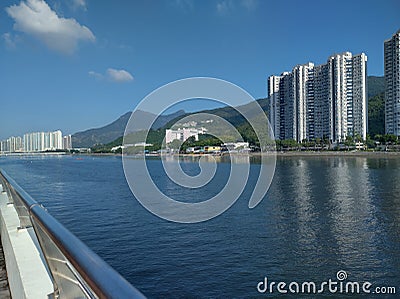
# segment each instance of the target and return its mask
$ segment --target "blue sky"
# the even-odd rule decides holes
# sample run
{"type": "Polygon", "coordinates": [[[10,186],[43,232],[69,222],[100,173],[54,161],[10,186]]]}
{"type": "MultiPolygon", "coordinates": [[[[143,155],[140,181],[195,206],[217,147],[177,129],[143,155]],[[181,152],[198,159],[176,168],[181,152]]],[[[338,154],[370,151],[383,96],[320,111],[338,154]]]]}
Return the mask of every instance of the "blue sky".
{"type": "MultiPolygon", "coordinates": [[[[346,1],[287,1],[227,0],[199,1],[184,0],[154,1],[42,0],[6,1],[2,0],[0,12],[0,113],[0,139],[33,131],[46,131],[60,129],[65,133],[72,133],[107,124],[126,112],[131,111],[140,100],[155,89],[169,82],[187,77],[204,76],[216,77],[233,82],[246,90],[255,98],[266,97],[266,76],[289,70],[295,65],[311,61],[317,64],[324,63],[332,53],[350,51],[354,53],[365,52],[368,56],[368,75],[383,75],[383,41],[400,28],[400,4],[399,0],[371,1],[362,0],[346,1]]],[[[204,103],[196,104],[187,105],[188,110],[207,108],[204,103]]]]}

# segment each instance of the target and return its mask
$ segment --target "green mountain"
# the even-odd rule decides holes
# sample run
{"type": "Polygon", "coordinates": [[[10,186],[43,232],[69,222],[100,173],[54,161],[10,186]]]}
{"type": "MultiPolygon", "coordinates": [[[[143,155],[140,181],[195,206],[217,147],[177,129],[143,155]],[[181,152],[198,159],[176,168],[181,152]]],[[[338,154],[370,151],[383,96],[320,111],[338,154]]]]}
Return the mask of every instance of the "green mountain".
{"type": "MultiPolygon", "coordinates": [[[[98,128],[91,129],[73,134],[72,137],[72,143],[75,148],[82,147],[91,147],[95,145],[111,143],[119,137],[123,135],[128,121],[131,116],[132,112],[128,112],[123,115],[113,122],[105,126],[98,128]]],[[[162,127],[171,120],[185,113],[182,109],[174,113],[166,115],[162,115],[157,118],[152,127],[154,129],[158,129],[162,127]]],[[[138,121],[142,124],[142,128],[136,128],[139,129],[143,129],[147,128],[149,124],[155,117],[155,115],[151,113],[138,110],[135,113],[135,117],[141,121],[138,121]]]]}
{"type": "Polygon", "coordinates": [[[377,95],[385,92],[385,86],[384,77],[382,76],[369,76],[367,77],[368,95],[368,99],[377,95]]]}
{"type": "MultiPolygon", "coordinates": [[[[73,135],[73,143],[75,147],[78,144],[85,144],[85,146],[91,146],[94,144],[106,144],[103,148],[109,148],[122,143],[122,137],[127,122],[131,113],[127,113],[118,120],[107,126],[98,129],[94,129],[79,133],[73,135]],[[82,138],[82,134],[85,136],[82,138]]],[[[374,137],[377,134],[384,134],[384,77],[372,76],[368,76],[367,80],[368,88],[368,124],[370,137],[374,137]]],[[[233,125],[238,128],[239,132],[250,142],[254,142],[255,136],[254,132],[241,114],[232,107],[224,107],[216,109],[200,111],[195,113],[207,113],[222,117],[233,125]]],[[[186,113],[183,111],[178,111],[177,114],[172,114],[157,120],[157,124],[154,125],[150,134],[151,143],[156,143],[157,140],[164,136],[166,128],[170,128],[182,119],[191,115],[191,113],[186,113]]],[[[258,103],[267,114],[269,110],[269,102],[267,98],[257,100],[258,103]]],[[[240,107],[251,114],[254,109],[254,103],[249,103],[240,107]]],[[[138,133],[132,135],[137,135],[138,139],[142,139],[143,132],[138,133]]],[[[146,112],[143,112],[143,123],[146,123],[146,112]]]]}
{"type": "MultiPolygon", "coordinates": [[[[368,98],[368,132],[371,137],[373,137],[378,134],[384,134],[384,98],[385,86],[384,77],[372,76],[367,76],[368,98]]],[[[230,122],[235,126],[237,126],[240,132],[245,132],[246,136],[255,136],[250,132],[250,128],[243,118],[233,107],[224,107],[222,108],[202,112],[206,112],[217,115],[224,118],[230,122]]],[[[269,109],[269,103],[268,99],[259,99],[258,102],[265,112],[268,113],[269,109]]],[[[173,120],[165,126],[168,127],[180,119],[190,114],[184,114],[173,120]]],[[[247,104],[246,106],[251,104],[247,104]]]]}
{"type": "Polygon", "coordinates": [[[373,138],[376,134],[385,134],[384,115],[384,106],[385,104],[384,99],[385,85],[384,81],[384,77],[368,76],[367,80],[368,88],[368,134],[373,138]]]}
{"type": "MultiPolygon", "coordinates": [[[[246,123],[245,119],[235,108],[226,106],[227,107],[218,108],[210,110],[203,110],[195,113],[205,113],[210,114],[221,117],[229,122],[234,126],[237,127],[246,123]]],[[[250,116],[254,117],[258,116],[256,114],[257,111],[253,101],[249,103],[236,108],[246,112],[250,116]]],[[[166,124],[164,128],[171,128],[172,125],[176,123],[179,125],[179,120],[192,115],[191,113],[186,113],[181,115],[180,115],[166,124]]],[[[269,109],[269,101],[267,98],[257,99],[257,102],[265,113],[268,113],[269,109]]],[[[207,128],[207,125],[203,125],[203,126],[207,128]]]]}

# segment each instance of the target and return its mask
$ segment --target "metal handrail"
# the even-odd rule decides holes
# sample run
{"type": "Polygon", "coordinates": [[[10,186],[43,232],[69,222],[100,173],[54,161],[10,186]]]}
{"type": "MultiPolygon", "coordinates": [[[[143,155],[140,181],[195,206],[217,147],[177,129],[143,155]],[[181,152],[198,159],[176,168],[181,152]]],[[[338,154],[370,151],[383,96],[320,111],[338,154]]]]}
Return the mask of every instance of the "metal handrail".
{"type": "Polygon", "coordinates": [[[52,277],[55,297],[62,298],[145,298],[141,293],[130,284],[118,273],[52,216],[14,181],[6,172],[0,169],[0,179],[13,204],[20,207],[17,210],[20,220],[21,229],[32,226],[35,232],[44,255],[52,277]],[[28,222],[26,216],[30,217],[28,222]]]}

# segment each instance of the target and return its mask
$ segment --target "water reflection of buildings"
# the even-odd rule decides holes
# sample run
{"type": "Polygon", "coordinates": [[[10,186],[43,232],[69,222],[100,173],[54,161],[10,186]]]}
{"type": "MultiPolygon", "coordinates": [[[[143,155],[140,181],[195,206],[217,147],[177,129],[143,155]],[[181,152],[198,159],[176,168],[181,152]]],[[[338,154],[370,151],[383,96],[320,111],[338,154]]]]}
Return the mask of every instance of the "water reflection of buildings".
{"type": "Polygon", "coordinates": [[[298,241],[300,244],[305,243],[309,244],[316,243],[317,235],[316,227],[313,222],[315,216],[317,212],[315,207],[312,201],[312,188],[311,175],[308,164],[307,160],[303,159],[299,159],[297,162],[297,167],[293,167],[294,171],[293,183],[297,188],[297,193],[293,200],[295,207],[296,205],[298,232],[298,241]]]}
{"type": "MultiPolygon", "coordinates": [[[[269,222],[269,226],[275,227],[275,231],[288,241],[281,250],[280,254],[285,256],[295,254],[302,260],[307,261],[308,269],[298,263],[281,271],[289,271],[295,269],[300,272],[309,273],[313,267],[318,268],[345,267],[355,275],[360,266],[364,264],[366,260],[371,262],[371,268],[376,263],[387,263],[388,261],[379,257],[380,247],[378,240],[382,239],[382,234],[387,234],[382,229],[376,202],[378,196],[372,188],[376,188],[375,173],[369,168],[367,158],[361,157],[313,157],[309,158],[287,158],[280,160],[272,187],[269,192],[268,201],[269,213],[272,218],[269,222]],[[325,256],[330,256],[328,261],[325,256]]],[[[400,231],[399,221],[394,221],[400,231]]],[[[400,176],[396,182],[400,182],[400,176]]]]}
{"type": "Polygon", "coordinates": [[[366,259],[370,259],[376,251],[376,245],[374,241],[379,232],[374,206],[370,192],[369,186],[371,186],[367,162],[366,158],[357,157],[349,159],[341,157],[342,158],[335,159],[337,163],[327,170],[326,176],[328,177],[331,183],[327,192],[328,196],[327,200],[331,225],[331,232],[336,243],[336,252],[338,261],[350,269],[355,269],[366,259]]]}

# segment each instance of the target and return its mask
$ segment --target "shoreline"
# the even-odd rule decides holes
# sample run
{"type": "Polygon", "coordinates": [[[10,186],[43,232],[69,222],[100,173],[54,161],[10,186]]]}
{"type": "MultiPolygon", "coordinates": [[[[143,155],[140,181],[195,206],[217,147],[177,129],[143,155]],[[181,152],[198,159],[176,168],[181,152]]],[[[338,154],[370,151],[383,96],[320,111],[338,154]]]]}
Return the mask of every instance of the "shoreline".
{"type": "MultiPolygon", "coordinates": [[[[275,155],[278,157],[303,157],[301,156],[310,157],[333,156],[351,156],[358,157],[356,156],[365,157],[372,157],[376,156],[383,157],[400,157],[400,152],[369,151],[331,151],[325,150],[327,151],[290,151],[262,152],[258,152],[245,154],[241,153],[233,153],[232,156],[248,156],[252,157],[263,156],[270,156],[275,155]]],[[[190,157],[213,156],[212,154],[174,154],[170,156],[190,157]]],[[[213,155],[222,157],[225,155],[213,155]]],[[[148,155],[151,156],[162,156],[160,155],[148,155]]]]}
{"type": "MultiPolygon", "coordinates": [[[[239,153],[233,153],[232,156],[247,156],[252,157],[269,156],[276,155],[276,157],[328,157],[332,156],[333,157],[337,156],[342,157],[386,157],[395,158],[400,157],[400,152],[368,151],[327,151],[292,151],[260,152],[243,154],[239,153]]],[[[54,156],[56,155],[71,156],[122,156],[122,154],[110,153],[76,153],[72,154],[68,153],[55,153],[48,152],[46,153],[14,153],[0,154],[0,157],[15,156],[13,157],[22,156],[54,156]]],[[[222,157],[225,155],[199,154],[173,154],[168,156],[190,157],[213,156],[217,156],[222,157]]],[[[146,155],[146,157],[160,157],[160,154],[149,154],[151,155],[146,155]]]]}
{"type": "MultiPolygon", "coordinates": [[[[330,156],[351,157],[400,157],[400,152],[396,152],[370,151],[314,151],[288,151],[286,152],[276,152],[276,157],[320,157],[324,156],[326,157],[330,156]]],[[[264,155],[263,153],[258,155],[264,155]]]]}

